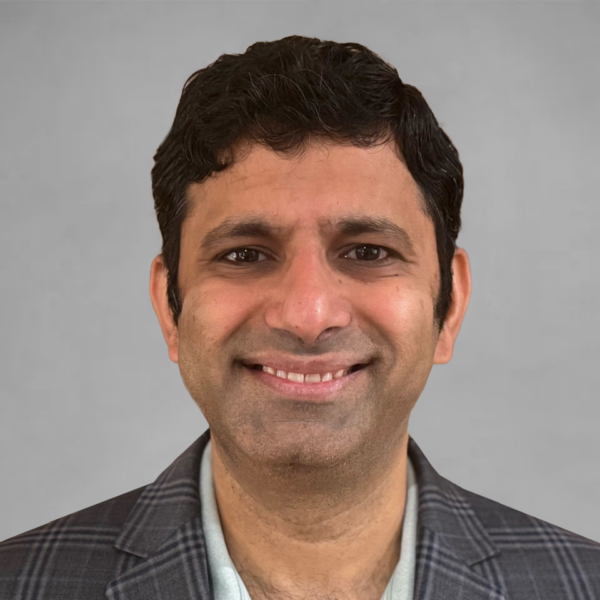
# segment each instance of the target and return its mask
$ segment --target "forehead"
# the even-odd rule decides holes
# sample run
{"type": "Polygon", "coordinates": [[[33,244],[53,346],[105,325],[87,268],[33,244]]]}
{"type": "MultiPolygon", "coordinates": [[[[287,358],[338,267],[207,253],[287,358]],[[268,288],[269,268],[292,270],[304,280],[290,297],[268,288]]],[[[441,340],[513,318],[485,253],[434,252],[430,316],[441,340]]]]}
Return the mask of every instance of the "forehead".
{"type": "Polygon", "coordinates": [[[420,190],[391,143],[371,148],[362,148],[331,143],[310,144],[303,153],[291,157],[278,154],[262,145],[254,145],[227,169],[210,177],[201,184],[192,184],[188,191],[191,208],[183,228],[193,229],[195,234],[206,232],[227,221],[240,220],[244,215],[270,222],[276,230],[289,236],[309,228],[322,234],[335,229],[323,225],[337,222],[348,215],[369,217],[394,223],[403,228],[411,229],[417,237],[433,235],[433,226],[424,213],[420,190]]]}

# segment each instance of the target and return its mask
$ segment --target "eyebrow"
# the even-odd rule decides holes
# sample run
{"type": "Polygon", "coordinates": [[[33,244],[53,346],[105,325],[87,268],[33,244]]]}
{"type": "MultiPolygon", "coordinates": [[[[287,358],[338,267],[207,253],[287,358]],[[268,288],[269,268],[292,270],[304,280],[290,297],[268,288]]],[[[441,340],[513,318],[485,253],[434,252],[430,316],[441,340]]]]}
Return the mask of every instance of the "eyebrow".
{"type": "Polygon", "coordinates": [[[374,233],[382,235],[390,239],[402,249],[406,255],[416,256],[416,252],[415,247],[411,238],[407,231],[386,217],[366,215],[350,215],[332,219],[324,219],[319,222],[320,228],[322,232],[335,233],[348,237],[355,236],[367,233],[374,233]]]}
{"type": "MultiPolygon", "coordinates": [[[[363,215],[347,215],[337,218],[324,218],[319,220],[319,228],[322,234],[336,234],[349,237],[367,233],[376,233],[387,237],[400,246],[407,256],[416,256],[415,247],[407,231],[386,217],[363,215]]],[[[285,227],[273,224],[261,217],[232,217],[228,218],[205,235],[201,243],[201,250],[209,251],[222,244],[241,238],[262,238],[271,241],[275,241],[290,234],[289,230],[285,227]]]]}
{"type": "Polygon", "coordinates": [[[201,246],[202,250],[209,251],[222,244],[238,238],[264,238],[273,241],[278,237],[284,236],[285,228],[271,224],[266,220],[260,217],[254,217],[240,218],[230,217],[206,234],[202,241],[201,246]]]}

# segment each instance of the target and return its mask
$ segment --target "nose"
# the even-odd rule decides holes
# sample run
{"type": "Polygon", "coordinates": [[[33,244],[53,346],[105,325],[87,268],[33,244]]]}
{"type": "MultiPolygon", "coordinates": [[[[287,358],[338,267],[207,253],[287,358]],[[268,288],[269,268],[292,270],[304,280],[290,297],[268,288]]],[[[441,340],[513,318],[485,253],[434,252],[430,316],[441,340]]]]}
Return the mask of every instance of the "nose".
{"type": "Polygon", "coordinates": [[[336,274],[317,245],[296,250],[289,259],[289,263],[283,266],[280,277],[276,282],[265,315],[266,324],[271,328],[286,331],[301,339],[305,345],[314,344],[336,329],[347,327],[351,321],[351,308],[348,296],[347,284],[342,275],[336,274]]]}

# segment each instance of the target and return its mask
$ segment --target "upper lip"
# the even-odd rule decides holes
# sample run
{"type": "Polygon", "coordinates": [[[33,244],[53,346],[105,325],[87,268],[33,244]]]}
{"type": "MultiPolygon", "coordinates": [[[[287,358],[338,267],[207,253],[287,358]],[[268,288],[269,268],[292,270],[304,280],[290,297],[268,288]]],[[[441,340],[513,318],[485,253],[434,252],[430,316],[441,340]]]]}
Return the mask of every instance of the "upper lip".
{"type": "Polygon", "coordinates": [[[358,364],[367,364],[368,360],[352,357],[336,356],[329,359],[316,359],[305,361],[279,355],[261,355],[241,361],[245,366],[253,366],[257,364],[271,367],[275,369],[302,374],[321,374],[329,372],[334,374],[341,369],[346,369],[358,364]]]}

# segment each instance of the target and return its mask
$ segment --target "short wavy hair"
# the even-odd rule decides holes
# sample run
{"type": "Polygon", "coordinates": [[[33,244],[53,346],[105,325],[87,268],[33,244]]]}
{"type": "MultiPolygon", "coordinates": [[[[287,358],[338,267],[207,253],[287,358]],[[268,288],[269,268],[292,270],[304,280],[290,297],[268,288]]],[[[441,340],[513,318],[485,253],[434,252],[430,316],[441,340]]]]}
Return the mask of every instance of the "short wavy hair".
{"type": "Polygon", "coordinates": [[[419,90],[402,82],[396,69],[366,47],[356,43],[341,43],[291,35],[278,41],[254,43],[242,54],[224,54],[208,66],[193,73],[185,83],[171,130],[156,152],[152,172],[152,187],[156,213],[162,237],[162,255],[167,271],[169,307],[176,325],[183,307],[178,278],[182,226],[190,207],[187,189],[192,182],[201,183],[212,174],[228,168],[235,161],[234,149],[244,142],[262,144],[283,155],[300,154],[311,140],[325,138],[337,143],[368,147],[394,141],[398,157],[406,166],[420,189],[422,210],[434,223],[439,265],[439,288],[434,310],[434,321],[441,330],[451,303],[452,289],[452,261],[461,224],[460,212],[464,188],[463,171],[457,150],[439,124],[419,90]]]}

